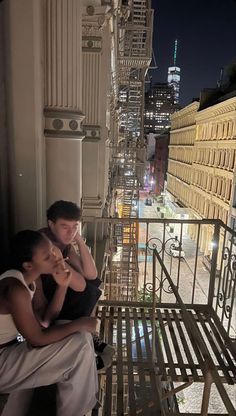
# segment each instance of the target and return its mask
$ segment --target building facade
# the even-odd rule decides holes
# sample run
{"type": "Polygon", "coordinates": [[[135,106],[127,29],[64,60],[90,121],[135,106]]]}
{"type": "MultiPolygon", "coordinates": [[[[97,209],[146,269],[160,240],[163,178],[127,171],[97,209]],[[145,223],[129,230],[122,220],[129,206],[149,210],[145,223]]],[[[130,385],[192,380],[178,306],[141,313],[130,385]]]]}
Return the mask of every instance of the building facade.
{"type": "Polygon", "coordinates": [[[178,104],[179,103],[180,85],[180,68],[176,66],[170,66],[172,67],[168,67],[168,85],[173,87],[174,93],[174,104],[178,104]]]}
{"type": "Polygon", "coordinates": [[[161,134],[170,128],[170,116],[176,109],[174,105],[174,98],[173,87],[165,83],[156,83],[154,86],[150,87],[149,91],[145,93],[145,103],[144,126],[145,132],[147,133],[151,132],[157,134],[161,134]]]}
{"type": "Polygon", "coordinates": [[[190,194],[189,189],[191,185],[192,171],[193,167],[192,167],[194,155],[194,146],[196,134],[196,114],[199,106],[199,102],[194,102],[172,115],[171,120],[170,142],[169,147],[167,182],[167,189],[172,196],[184,207],[190,207],[190,194]]]}
{"type": "Polygon", "coordinates": [[[165,191],[165,185],[167,177],[168,158],[169,140],[170,136],[169,133],[164,133],[164,134],[157,136],[156,139],[155,153],[154,162],[155,191],[155,194],[159,196],[163,192],[165,191]]]}
{"type": "Polygon", "coordinates": [[[51,0],[39,1],[24,0],[20,2],[13,0],[5,0],[0,3],[0,49],[1,109],[0,125],[1,129],[1,169],[0,173],[1,199],[1,222],[2,240],[6,248],[9,233],[26,228],[40,228],[45,222],[46,208],[57,199],[72,200],[83,206],[83,215],[102,216],[106,205],[108,190],[109,142],[116,131],[117,120],[113,119],[114,98],[116,85],[113,78],[117,61],[116,57],[117,39],[117,19],[121,11],[121,1],[69,0],[64,2],[51,0]]]}
{"type": "Polygon", "coordinates": [[[157,196],[161,195],[162,191],[164,193],[167,176],[168,157],[169,143],[169,132],[159,135],[155,135],[152,133],[147,134],[149,156],[147,159],[146,169],[145,176],[145,188],[153,192],[157,196]]]}
{"type": "MultiPolygon", "coordinates": [[[[231,94],[231,98],[224,96],[216,103],[197,111],[199,103],[194,103],[186,107],[172,117],[172,124],[169,156],[167,189],[174,197],[175,201],[180,203],[184,207],[190,208],[193,217],[201,218],[220,219],[226,224],[230,225],[231,217],[234,212],[233,188],[236,154],[236,99],[235,94],[231,94]],[[184,127],[184,116],[191,108],[191,124],[188,128],[184,127]]],[[[200,248],[207,257],[212,252],[213,236],[212,228],[208,225],[202,233],[200,240],[200,248]]],[[[190,229],[190,234],[195,237],[196,229],[190,229]]]]}

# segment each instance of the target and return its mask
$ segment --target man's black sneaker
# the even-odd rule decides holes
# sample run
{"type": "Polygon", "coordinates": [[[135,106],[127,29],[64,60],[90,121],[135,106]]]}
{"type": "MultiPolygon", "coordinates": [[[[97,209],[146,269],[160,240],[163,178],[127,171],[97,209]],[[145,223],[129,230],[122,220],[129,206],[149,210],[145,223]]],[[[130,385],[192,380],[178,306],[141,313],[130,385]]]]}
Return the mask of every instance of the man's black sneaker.
{"type": "Polygon", "coordinates": [[[104,353],[112,355],[114,355],[115,351],[115,348],[109,344],[108,344],[100,339],[97,335],[93,335],[93,337],[94,349],[97,354],[100,355],[104,353]]]}
{"type": "Polygon", "coordinates": [[[113,360],[113,356],[115,353],[115,349],[112,345],[108,344],[100,339],[97,335],[93,335],[94,348],[97,355],[96,357],[96,361],[98,373],[100,373],[104,372],[107,368],[111,366],[113,360]]]}
{"type": "Polygon", "coordinates": [[[96,363],[97,369],[98,371],[104,369],[104,363],[101,357],[100,356],[96,356],[96,363]]]}
{"type": "Polygon", "coordinates": [[[97,370],[98,374],[104,373],[108,367],[109,368],[111,366],[113,359],[112,361],[112,356],[108,354],[104,354],[101,356],[96,356],[96,362],[97,370]]]}

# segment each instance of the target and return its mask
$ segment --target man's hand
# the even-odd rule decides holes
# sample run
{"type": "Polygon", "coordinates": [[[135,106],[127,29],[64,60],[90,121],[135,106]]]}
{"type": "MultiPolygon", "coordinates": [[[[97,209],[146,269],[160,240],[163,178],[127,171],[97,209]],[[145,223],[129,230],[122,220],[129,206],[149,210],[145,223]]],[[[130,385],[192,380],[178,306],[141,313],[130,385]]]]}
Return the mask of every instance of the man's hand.
{"type": "Polygon", "coordinates": [[[84,240],[82,236],[80,235],[78,231],[77,232],[73,240],[76,244],[81,243],[79,242],[84,242],[84,240]]]}
{"type": "Polygon", "coordinates": [[[82,317],[77,319],[73,322],[76,322],[78,325],[78,331],[81,332],[86,332],[95,333],[96,331],[97,319],[94,317],[82,317]]]}
{"type": "Polygon", "coordinates": [[[77,232],[75,236],[74,241],[77,246],[77,248],[73,247],[73,243],[70,248],[69,257],[69,262],[70,266],[79,272],[80,272],[85,279],[92,280],[96,279],[97,275],[97,270],[92,256],[89,248],[86,244],[82,236],[77,232]]]}

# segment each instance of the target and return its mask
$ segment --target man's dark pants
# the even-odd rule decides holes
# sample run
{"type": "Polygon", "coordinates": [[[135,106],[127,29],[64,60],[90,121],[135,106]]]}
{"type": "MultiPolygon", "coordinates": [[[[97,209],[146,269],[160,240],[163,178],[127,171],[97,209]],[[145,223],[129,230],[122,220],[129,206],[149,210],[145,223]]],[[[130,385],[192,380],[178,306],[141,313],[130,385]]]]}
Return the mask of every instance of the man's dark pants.
{"type": "MultiPolygon", "coordinates": [[[[102,292],[98,287],[101,283],[101,279],[97,278],[93,280],[86,280],[86,287],[84,291],[80,292],[75,291],[68,287],[63,306],[60,313],[57,319],[64,319],[73,320],[79,318],[79,317],[90,316],[102,292]]],[[[57,284],[50,275],[48,276],[42,276],[42,281],[44,294],[48,301],[50,302],[56,289],[57,284]]]]}

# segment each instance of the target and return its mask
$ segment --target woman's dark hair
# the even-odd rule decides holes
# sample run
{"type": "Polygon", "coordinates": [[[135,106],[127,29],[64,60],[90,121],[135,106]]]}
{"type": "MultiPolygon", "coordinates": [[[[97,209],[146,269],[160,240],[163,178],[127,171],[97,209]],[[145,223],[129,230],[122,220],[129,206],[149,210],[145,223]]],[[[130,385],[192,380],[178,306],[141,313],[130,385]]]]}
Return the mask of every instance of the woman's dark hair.
{"type": "Polygon", "coordinates": [[[81,216],[81,210],[75,203],[68,201],[60,200],[55,202],[48,208],[47,213],[47,220],[51,220],[51,221],[55,222],[59,219],[72,220],[76,221],[80,220],[81,216]]]}
{"type": "Polygon", "coordinates": [[[23,263],[32,261],[33,256],[37,247],[45,241],[45,237],[41,233],[37,231],[28,230],[24,230],[17,233],[13,238],[10,244],[10,251],[8,263],[9,263],[9,268],[18,270],[23,272],[23,263]]]}

